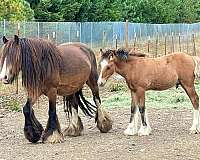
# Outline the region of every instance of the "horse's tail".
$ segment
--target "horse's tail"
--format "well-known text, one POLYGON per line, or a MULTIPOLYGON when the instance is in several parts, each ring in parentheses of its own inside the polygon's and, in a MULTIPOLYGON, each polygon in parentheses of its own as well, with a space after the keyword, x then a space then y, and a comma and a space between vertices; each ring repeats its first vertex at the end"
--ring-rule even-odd
POLYGON ((77 106, 82 110, 85 115, 90 117, 94 117, 94 112, 95 114, 96 110, 97 107, 89 102, 89 101, 86 100, 83 94, 82 89, 78 91, 75 94, 75 96, 63 97, 64 103, 64 111, 68 114, 70 113, 72 109, 70 109, 74 106, 77 106))
POLYGON ((197 56, 192 56, 193 60, 194 60, 195 66, 194 72, 195 78, 200 79, 200 58, 197 56))

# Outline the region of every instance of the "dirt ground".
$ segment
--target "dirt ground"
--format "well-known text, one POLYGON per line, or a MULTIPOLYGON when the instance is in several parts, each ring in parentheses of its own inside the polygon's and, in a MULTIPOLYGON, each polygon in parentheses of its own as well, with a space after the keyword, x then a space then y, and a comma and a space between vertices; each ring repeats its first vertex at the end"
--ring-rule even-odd
MULTIPOLYGON (((4 109, 0 109, 0 160, 8 160, 13 159, 18 160, 26 159, 49 160, 53 159, 78 160, 130 160, 138 159, 143 160, 155 160, 159 159, 164 160, 174 160, 178 159, 183 160, 195 160, 200 159, 200 135, 192 135, 188 133, 192 123, 192 111, 188 109, 155 109, 151 108, 148 111, 152 129, 152 135, 143 137, 133 136, 127 136, 123 135, 123 131, 127 126, 129 118, 129 108, 114 108, 109 110, 108 110, 114 122, 112 130, 108 133, 100 133, 94 123, 94 119, 90 119, 84 116, 81 116, 85 127, 83 135, 78 137, 66 137, 64 143, 56 144, 43 144, 40 142, 36 144, 31 144, 24 138, 23 131, 24 120, 22 112, 10 112, 4 109)), ((36 106, 35 110, 36 116, 45 127, 47 119, 47 111, 42 108, 37 108, 36 106)), ((58 113, 62 129, 64 129, 67 125, 67 119, 62 110, 62 106, 58 106, 58 113)))

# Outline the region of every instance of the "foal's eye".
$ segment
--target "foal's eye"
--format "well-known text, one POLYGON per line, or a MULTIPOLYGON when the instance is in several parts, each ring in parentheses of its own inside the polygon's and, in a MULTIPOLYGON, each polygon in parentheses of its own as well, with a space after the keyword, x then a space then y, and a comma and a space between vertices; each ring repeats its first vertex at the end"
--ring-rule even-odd
POLYGON ((107 66, 108 71, 111 67, 109 66, 107 66))

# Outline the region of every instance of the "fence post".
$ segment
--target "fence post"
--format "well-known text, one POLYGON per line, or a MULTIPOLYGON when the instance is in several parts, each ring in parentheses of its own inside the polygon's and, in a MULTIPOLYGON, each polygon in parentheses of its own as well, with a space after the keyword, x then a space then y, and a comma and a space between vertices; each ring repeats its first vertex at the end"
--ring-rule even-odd
POLYGON ((134 46, 133 47, 135 52, 136 43, 137 39, 136 32, 134 34, 134 46))
POLYGON ((91 25, 91 32, 90 30, 91 34, 91 49, 93 46, 92 42, 93 32, 92 34, 93 30, 93 25, 92 24, 94 23, 90 23, 91 25))
POLYGON ((40 31, 39 26, 39 22, 37 23, 38 31, 37 36, 39 40, 40 37, 40 31))
POLYGON ((107 32, 103 31, 103 35, 102 42, 103 48, 105 48, 105 45, 106 33, 107 32))
POLYGON ((192 35, 193 47, 193 55, 196 56, 196 50, 195 37, 194 32, 192 35))
POLYGON ((167 53, 167 34, 165 32, 165 56, 167 53))
POLYGON ((179 50, 181 53, 181 36, 179 32, 179 50))
POLYGON ((172 44, 171 48, 171 52, 174 52, 174 33, 172 31, 171 36, 172 44))
POLYGON ((125 27, 125 48, 128 49, 128 20, 126 20, 125 27))
POLYGON ((149 55, 150 49, 150 36, 148 36, 148 44, 147 48, 148 46, 147 51, 149 55))
POLYGON ((115 38, 115 48, 117 51, 118 45, 118 38, 116 33, 115 38))
POLYGON ((4 18, 3 23, 4 28, 3 29, 4 35, 5 37, 6 31, 6 20, 4 18))
POLYGON ((155 57, 157 57, 158 52, 157 54, 158 50, 158 34, 157 32, 156 39, 156 50, 155 54, 156 52, 155 57))
MULTIPOLYGON (((19 87, 19 83, 18 76, 16 78, 16 94, 18 94, 19 87)), ((20 33, 20 23, 18 21, 17 26, 17 34, 19 37, 20 33)))

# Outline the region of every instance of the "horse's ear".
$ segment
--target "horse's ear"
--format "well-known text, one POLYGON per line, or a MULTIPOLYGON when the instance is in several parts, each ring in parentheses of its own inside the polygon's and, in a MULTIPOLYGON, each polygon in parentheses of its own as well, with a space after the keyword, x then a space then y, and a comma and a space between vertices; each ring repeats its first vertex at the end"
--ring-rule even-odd
POLYGON ((4 44, 8 42, 8 40, 4 35, 3 37, 3 42, 4 44))
POLYGON ((104 54, 103 53, 103 49, 101 47, 100 49, 99 52, 100 50, 100 55, 104 54))
POLYGON ((14 40, 16 44, 19 44, 19 37, 16 35, 14 35, 14 40))

